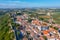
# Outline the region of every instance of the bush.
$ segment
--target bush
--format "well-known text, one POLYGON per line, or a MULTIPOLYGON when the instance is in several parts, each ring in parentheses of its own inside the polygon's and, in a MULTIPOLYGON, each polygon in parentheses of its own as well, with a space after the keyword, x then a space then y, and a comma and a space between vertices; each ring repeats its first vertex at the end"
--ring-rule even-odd
POLYGON ((30 18, 28 18, 28 22, 31 22, 33 20, 30 18))
POLYGON ((45 18, 40 18, 38 19, 43 21, 44 19, 45 18))
POLYGON ((47 37, 45 36, 42 37, 46 40, 47 40, 47 37))
POLYGON ((56 30, 58 30, 58 28, 56 27, 53 28, 56 30))
POLYGON ((50 26, 50 28, 53 28, 53 26, 50 26))

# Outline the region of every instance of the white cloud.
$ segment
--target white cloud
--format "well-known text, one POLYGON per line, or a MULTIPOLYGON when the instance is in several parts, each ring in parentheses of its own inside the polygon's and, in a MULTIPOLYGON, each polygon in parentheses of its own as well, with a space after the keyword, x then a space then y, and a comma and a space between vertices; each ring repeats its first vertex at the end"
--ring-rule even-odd
MULTIPOLYGON (((5 8, 3 7, 8 8, 15 8, 26 7, 41 7, 48 6, 46 7, 50 6, 49 7, 54 5, 49 5, 45 3, 46 4, 42 3, 38 3, 32 2, 33 3, 29 2, 31 3, 27 2, 21 1, 16 0, 18 1, 5 1, 0 3, 0 8, 5 8)), ((58 6, 56 3, 54 6, 57 5, 58 6)))
POLYGON ((4 3, 0 3, 0 7, 28 7, 32 5, 33 3, 24 2, 18 1, 5 1, 4 3))

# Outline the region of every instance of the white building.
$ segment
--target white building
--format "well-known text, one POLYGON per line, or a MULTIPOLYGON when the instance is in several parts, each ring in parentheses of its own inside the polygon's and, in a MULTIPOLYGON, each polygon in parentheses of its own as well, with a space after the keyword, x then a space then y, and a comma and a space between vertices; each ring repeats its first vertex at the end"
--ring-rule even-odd
POLYGON ((56 38, 48 38, 48 40, 56 40, 56 38))

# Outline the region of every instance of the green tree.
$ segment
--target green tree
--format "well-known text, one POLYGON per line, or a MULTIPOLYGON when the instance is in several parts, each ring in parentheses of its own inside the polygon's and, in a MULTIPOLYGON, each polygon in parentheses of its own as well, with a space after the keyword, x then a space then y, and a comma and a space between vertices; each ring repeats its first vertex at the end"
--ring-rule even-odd
POLYGON ((58 28, 56 27, 53 28, 56 30, 58 30, 58 28))
POLYGON ((13 37, 12 36, 14 36, 13 33, 9 33, 11 30, 10 30, 11 29, 10 26, 8 25, 9 24, 9 20, 11 20, 10 17, 8 14, 3 15, 2 17, 0 17, 0 40, 13 40, 13 37), (11 36, 12 35, 12 36, 11 36), (11 37, 12 37, 12 38, 11 37))
POLYGON ((47 40, 47 37, 45 36, 42 37, 46 40, 47 40))

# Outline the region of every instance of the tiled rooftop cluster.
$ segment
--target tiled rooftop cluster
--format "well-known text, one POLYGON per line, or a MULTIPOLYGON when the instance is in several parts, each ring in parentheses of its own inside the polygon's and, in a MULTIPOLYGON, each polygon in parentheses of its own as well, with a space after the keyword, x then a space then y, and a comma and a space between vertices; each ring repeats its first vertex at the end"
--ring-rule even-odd
POLYGON ((56 28, 54 27, 60 28, 60 26, 58 24, 54 24, 50 25, 49 23, 39 20, 37 18, 32 20, 29 24, 28 20, 25 19, 28 19, 28 15, 24 14, 25 15, 17 16, 16 15, 17 21, 16 19, 16 23, 20 24, 20 26, 18 28, 22 34, 23 36, 24 34, 23 40, 60 40, 60 29, 57 30, 53 28, 56 28), (51 28, 51 26, 52 26, 52 27, 51 28))

